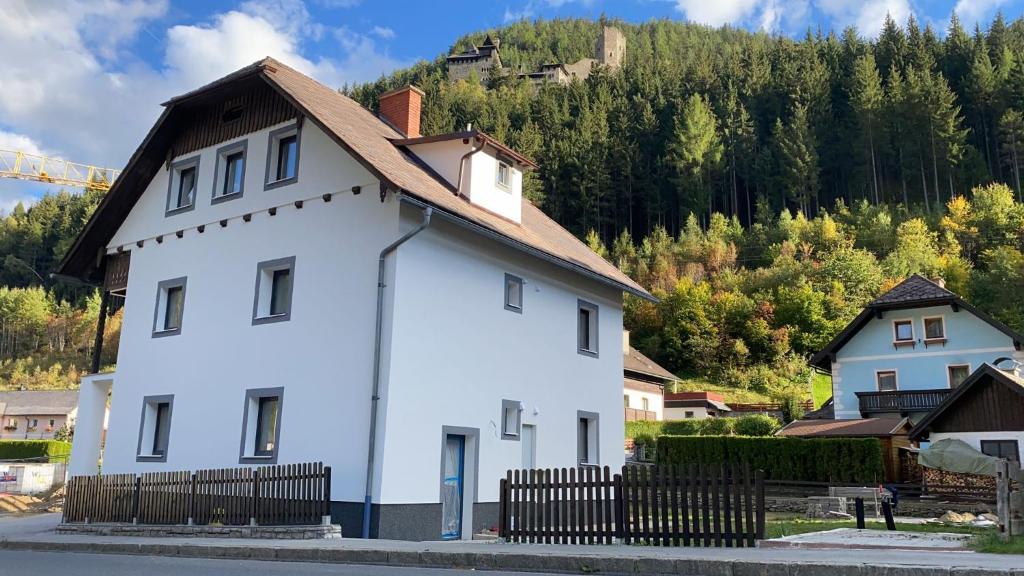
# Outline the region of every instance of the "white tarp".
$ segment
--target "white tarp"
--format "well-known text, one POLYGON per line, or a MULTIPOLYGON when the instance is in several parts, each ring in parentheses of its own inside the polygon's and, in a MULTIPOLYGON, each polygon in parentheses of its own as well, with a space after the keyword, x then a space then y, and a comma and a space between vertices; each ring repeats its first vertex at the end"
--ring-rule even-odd
POLYGON ((995 476, 999 459, 994 457, 983 454, 966 443, 957 439, 947 438, 935 442, 919 452, 918 461, 920 465, 956 473, 963 473, 990 476, 995 476))

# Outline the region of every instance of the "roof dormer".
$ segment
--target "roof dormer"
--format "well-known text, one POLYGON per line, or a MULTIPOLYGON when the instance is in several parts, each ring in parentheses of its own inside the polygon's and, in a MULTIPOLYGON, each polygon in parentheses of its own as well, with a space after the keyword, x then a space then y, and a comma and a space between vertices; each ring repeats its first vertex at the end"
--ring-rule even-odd
POLYGON ((533 162, 490 136, 477 130, 469 130, 461 132, 415 138, 396 139, 392 141, 395 145, 403 146, 446 182, 454 192, 480 207, 514 222, 521 224, 523 172, 538 167, 533 162))

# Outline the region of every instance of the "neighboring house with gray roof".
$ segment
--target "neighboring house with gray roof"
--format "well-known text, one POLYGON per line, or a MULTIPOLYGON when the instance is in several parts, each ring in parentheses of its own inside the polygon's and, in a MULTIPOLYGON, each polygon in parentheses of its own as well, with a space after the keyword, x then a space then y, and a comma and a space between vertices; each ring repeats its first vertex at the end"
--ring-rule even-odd
POLYGON ((523 173, 537 165, 481 131, 420 135, 421 91, 408 85, 379 96, 379 116, 337 91, 269 58, 166 102, 163 112, 68 252, 59 273, 103 286, 103 301, 125 298, 116 373, 90 374, 82 382, 71 474, 95 474, 100 453, 102 412, 110 393, 110 424, 103 456, 103 473, 130 473, 320 462, 332 467, 332 515, 345 534, 404 539, 466 538, 497 523, 499 481, 509 469, 623 465, 621 329, 623 292, 653 301, 653 296, 522 196, 523 173))
POLYGON ((624 406, 626 421, 645 420, 664 420, 664 388, 679 380, 676 376, 631 346, 629 331, 623 331, 624 406))
POLYGON ((53 391, 0 391, 0 439, 50 439, 63 424, 74 425, 77 412, 78 390, 55 390, 53 391))

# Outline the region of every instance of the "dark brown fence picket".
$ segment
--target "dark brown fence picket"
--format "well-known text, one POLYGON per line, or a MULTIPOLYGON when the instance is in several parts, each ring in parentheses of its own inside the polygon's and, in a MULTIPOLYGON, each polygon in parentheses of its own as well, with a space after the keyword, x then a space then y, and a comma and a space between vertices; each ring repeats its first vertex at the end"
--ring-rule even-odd
POLYGON ((612 475, 608 467, 591 467, 555 470, 510 470, 500 482, 499 534, 509 542, 608 544, 616 537, 628 544, 643 544, 661 546, 685 546, 750 547, 764 536, 764 481, 762 472, 753 473, 745 464, 729 463, 721 465, 625 466, 620 474, 612 475))
POLYGON ((71 477, 66 486, 63 521, 69 523, 93 522, 168 525, 186 524, 243 526, 250 525, 317 525, 330 515, 330 494, 331 468, 318 462, 253 468, 235 468, 145 473, 139 476, 132 474, 71 477))

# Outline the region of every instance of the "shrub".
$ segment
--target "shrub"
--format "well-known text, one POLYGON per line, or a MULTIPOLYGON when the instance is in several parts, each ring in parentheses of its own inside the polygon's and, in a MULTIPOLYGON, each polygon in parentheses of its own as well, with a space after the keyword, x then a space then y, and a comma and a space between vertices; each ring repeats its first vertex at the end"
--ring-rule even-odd
POLYGON ((723 436, 733 434, 734 418, 722 417, 724 418, 707 418, 699 421, 700 425, 700 436, 723 436))
POLYGON ((751 414, 734 418, 734 433, 740 436, 773 436, 781 427, 781 423, 774 417, 762 414, 751 414))
POLYGON ((884 478, 881 444, 877 439, 828 438, 808 439, 777 437, 734 437, 660 436, 657 441, 657 463, 662 464, 683 464, 692 463, 715 464, 729 462, 746 462, 754 469, 761 469, 770 479, 827 482, 850 482, 877 483, 884 478))
POLYGON ((691 419, 677 420, 665 421, 663 424, 662 433, 668 435, 699 435, 701 429, 699 420, 691 419))
POLYGON ((39 461, 60 462, 66 462, 71 453, 71 443, 54 440, 0 440, 0 461, 11 460, 24 460, 35 459, 39 461))
POLYGON ((666 433, 663 429, 663 425, 668 422, 654 421, 631 421, 625 423, 625 437, 634 440, 639 436, 649 436, 653 438, 666 433))

